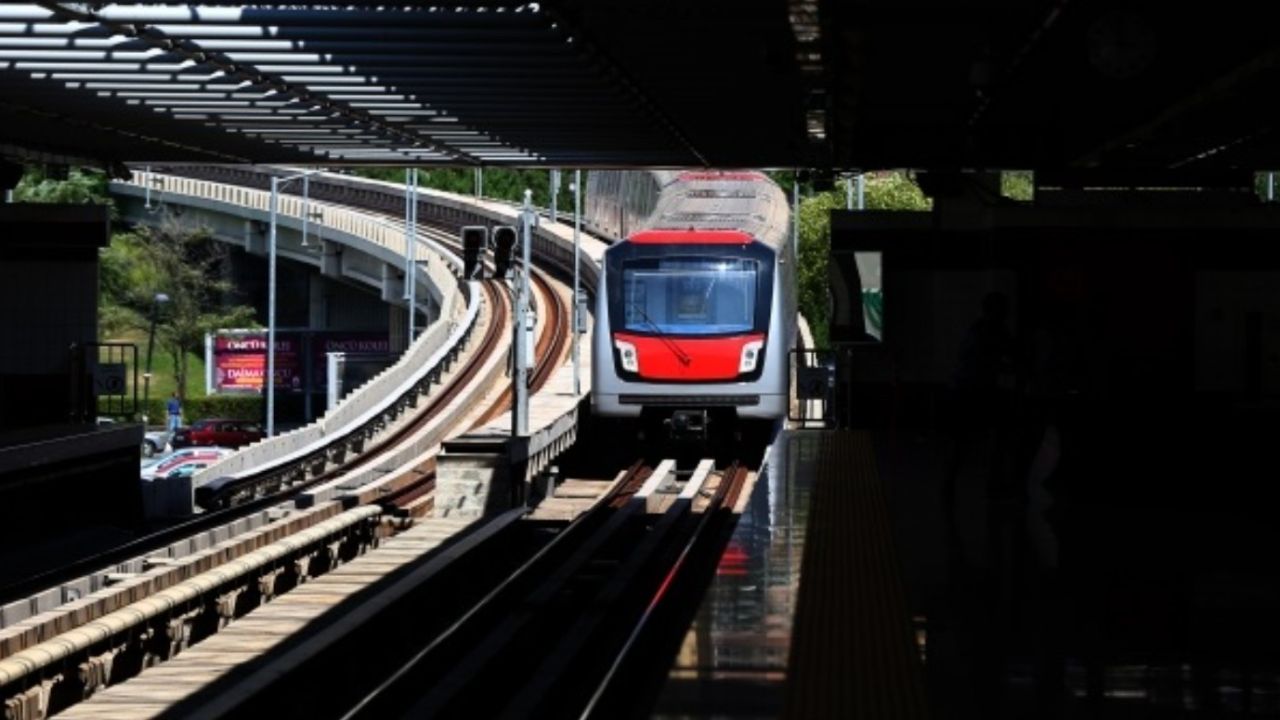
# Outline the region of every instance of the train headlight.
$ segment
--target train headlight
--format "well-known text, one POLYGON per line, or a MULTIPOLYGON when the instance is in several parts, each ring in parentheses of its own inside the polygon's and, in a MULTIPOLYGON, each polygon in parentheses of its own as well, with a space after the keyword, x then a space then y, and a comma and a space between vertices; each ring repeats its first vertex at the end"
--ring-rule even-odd
POLYGON ((634 373, 638 371, 638 357, 634 344, 620 340, 615 340, 615 344, 620 356, 622 366, 625 371, 634 373))
POLYGON ((749 373, 754 371, 758 365, 763 346, 763 340, 755 340, 745 344, 742 349, 740 358, 739 373, 749 373))

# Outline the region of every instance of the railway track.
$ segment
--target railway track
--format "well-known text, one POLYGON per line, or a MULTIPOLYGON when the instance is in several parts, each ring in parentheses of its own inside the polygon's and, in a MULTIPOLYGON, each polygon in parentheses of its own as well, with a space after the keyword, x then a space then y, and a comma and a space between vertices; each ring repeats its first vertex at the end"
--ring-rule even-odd
MULTIPOLYGON (((568 348, 571 335, 566 318, 566 308, 563 298, 546 275, 540 271, 531 272, 532 284, 536 295, 541 298, 542 315, 546 320, 546 326, 537 339, 535 351, 536 363, 530 378, 530 388, 535 391, 543 386, 559 366, 568 348)), ((483 416, 473 425, 473 429, 487 424, 508 409, 512 402, 513 388, 509 385, 483 416)))
MULTIPOLYGON (((208 531, 255 512, 261 512, 293 498, 311 488, 332 481, 385 450, 435 417, 439 410, 460 391, 480 363, 474 361, 446 390, 428 405, 426 417, 370 446, 366 451, 315 477, 299 481, 288 479, 297 475, 287 469, 270 469, 247 478, 237 478, 234 483, 206 486, 197 491, 197 502, 206 512, 158 531, 38 575, 0 586, 0 604, 10 603, 42 590, 155 551, 191 536, 208 531)), ((563 298, 556 292, 548 275, 539 269, 532 274, 538 295, 549 300, 554 309, 545 315, 551 330, 541 334, 537 341, 538 363, 530 385, 535 391, 545 383, 557 366, 557 359, 563 357, 569 338, 563 298)), ((496 281, 486 281, 483 288, 493 311, 488 333, 476 352, 479 359, 500 344, 505 335, 496 327, 509 328, 504 324, 510 317, 510 305, 505 293, 499 292, 496 281)), ((421 232, 437 242, 460 252, 461 248, 456 239, 457 228, 438 222, 425 222, 420 225, 421 232)), ((473 427, 483 425, 502 413, 511 403, 509 387, 473 427)), ((346 205, 330 203, 335 206, 386 214, 391 225, 400 222, 384 206, 372 203, 346 205)), ((298 464, 313 462, 309 457, 298 464)))
POLYGON ((664 603, 680 595, 680 587, 702 588, 733 522, 732 509, 754 474, 740 464, 717 471, 707 459, 692 472, 677 473, 671 460, 652 466, 638 461, 617 476, 608 493, 570 523, 501 515, 470 534, 485 538, 469 546, 446 566, 431 568, 431 558, 380 589, 370 587, 361 604, 344 607, 338 624, 299 639, 275 658, 263 658, 244 670, 246 679, 204 685, 172 711, 190 717, 285 714, 321 718, 418 717, 576 717, 583 712, 613 711, 643 670, 652 671, 655 648, 664 651, 684 634, 678 611, 664 603), (668 644, 650 645, 650 637, 665 637, 668 644))
MULTIPOLYGON (((474 353, 474 360, 463 365, 459 372, 441 392, 431 397, 425 409, 415 415, 413 420, 400 426, 381 437, 358 456, 344 462, 340 465, 297 485, 273 494, 277 501, 287 500, 305 490, 337 479, 351 472, 354 468, 376 461, 382 455, 435 422, 443 410, 468 388, 481 370, 485 358, 497 352, 507 334, 509 326, 506 320, 510 315, 507 298, 494 281, 485 281, 483 285, 485 295, 490 311, 486 330, 474 353)), ((227 509, 247 501, 237 501, 237 487, 223 488, 216 481, 196 490, 197 504, 209 510, 227 509)))
MULTIPOLYGON (((370 445, 365 451, 341 462, 338 466, 311 478, 292 480, 297 474, 288 469, 272 468, 226 483, 214 482, 196 490, 196 502, 205 512, 117 546, 43 573, 0 586, 0 604, 7 604, 43 590, 156 551, 203 532, 207 532, 256 512, 261 512, 289 501, 309 489, 334 480, 389 448, 433 420, 439 413, 469 382, 482 362, 473 362, 464 367, 442 392, 434 397, 415 421, 370 445)), ((480 361, 502 344, 510 313, 505 293, 499 292, 493 280, 482 284, 492 312, 486 333, 475 353, 480 361)), ((311 457, 298 462, 299 466, 315 461, 311 457)))
POLYGON ((345 715, 344 719, 383 717, 466 717, 537 718, 577 717, 605 707, 611 686, 633 679, 618 673, 636 649, 636 642, 691 549, 703 540, 711 519, 721 507, 731 507, 747 478, 746 470, 737 465, 715 474, 706 460, 672 497, 661 497, 659 490, 670 475, 658 467, 632 496, 613 502, 609 516, 591 534, 523 569, 479 607, 470 622, 458 624, 450 635, 436 641, 345 715), (493 687, 504 687, 502 694, 492 692, 493 687))
MULTIPOLYGON (((472 385, 485 362, 481 361, 500 347, 509 327, 510 310, 506 295, 497 281, 485 281, 482 286, 490 311, 486 329, 476 353, 478 360, 464 365, 450 381, 444 391, 433 396, 413 418, 371 444, 360 455, 306 481, 275 489, 262 497, 260 488, 255 488, 244 503, 236 503, 238 488, 211 488, 202 499, 212 510, 190 521, 87 559, 58 572, 31 579, 22 585, 6 588, 7 592, 39 589, 115 564, 127 558, 150 553, 174 541, 230 521, 246 513, 262 510, 288 500, 309 489, 336 481, 355 468, 371 462, 408 439, 421 435, 439 416, 441 410, 456 401, 465 388, 472 385)), ((402 468, 390 482, 380 482, 376 500, 385 516, 420 517, 431 510, 434 481, 434 457, 425 457, 413 467, 402 468)), ((535 374, 535 387, 541 386, 551 375, 568 342, 562 302, 558 293, 547 278, 539 273, 536 282, 545 307, 549 312, 538 342, 539 354, 555 349, 552 357, 544 357, 535 374)), ((501 411, 510 393, 509 387, 506 395, 498 400, 480 422, 501 411)), ((63 630, 71 629, 89 618, 62 623, 63 630)), ((385 535, 408 526, 404 521, 380 534, 385 535)), ((272 595, 289 587, 273 584, 272 595)), ((103 676, 95 686, 104 685, 109 679, 103 676)), ((0 686, 10 678, 0 673, 0 686)), ((326 562, 331 563, 336 558, 331 551, 326 562)), ((12 688, 4 687, 5 699, 12 688)), ((96 683, 89 683, 91 693, 96 683)), ((359 525, 363 516, 353 524, 359 525)))

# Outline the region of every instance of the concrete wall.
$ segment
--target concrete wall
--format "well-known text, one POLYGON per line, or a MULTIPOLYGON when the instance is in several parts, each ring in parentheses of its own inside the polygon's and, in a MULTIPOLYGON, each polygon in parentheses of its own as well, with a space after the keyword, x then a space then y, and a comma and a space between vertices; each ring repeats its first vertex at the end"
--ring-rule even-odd
POLYGON ((86 206, 32 205, 0 205, 0 429, 68 421, 69 413, 69 348, 73 343, 95 342, 97 335, 98 249, 107 243, 106 208, 86 206))
POLYGON ((47 558, 32 549, 36 541, 103 525, 126 527, 141 517, 136 485, 141 426, 92 427, 93 396, 74 397, 70 346, 97 341, 98 251, 108 243, 108 221, 106 207, 46 205, 0 205, 0 508, 5 508, 5 520, 0 525, 0 574, 38 571, 47 558), (72 411, 86 409, 85 424, 71 424, 72 411))

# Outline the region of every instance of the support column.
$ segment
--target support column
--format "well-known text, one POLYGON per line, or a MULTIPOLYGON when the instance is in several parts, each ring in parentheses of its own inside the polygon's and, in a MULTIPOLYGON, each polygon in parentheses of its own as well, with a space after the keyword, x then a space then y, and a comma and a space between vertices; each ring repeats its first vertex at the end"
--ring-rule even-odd
POLYGON ((313 330, 327 329, 328 324, 328 304, 327 281, 322 275, 308 274, 309 304, 308 327, 313 330))
POLYGON ((381 298, 383 302, 394 303, 403 301, 404 287, 404 280, 397 268, 388 264, 383 264, 382 269, 381 298))
POLYGON ((394 354, 402 353, 407 347, 407 310, 403 306, 395 305, 389 305, 389 337, 390 351, 394 354))
POLYGON ((246 252, 257 255, 267 255, 267 230, 260 222, 251 220, 244 220, 244 226, 243 245, 246 252))
POLYGON ((340 278, 342 275, 342 245, 331 241, 321 240, 320 270, 323 275, 334 278, 340 278))

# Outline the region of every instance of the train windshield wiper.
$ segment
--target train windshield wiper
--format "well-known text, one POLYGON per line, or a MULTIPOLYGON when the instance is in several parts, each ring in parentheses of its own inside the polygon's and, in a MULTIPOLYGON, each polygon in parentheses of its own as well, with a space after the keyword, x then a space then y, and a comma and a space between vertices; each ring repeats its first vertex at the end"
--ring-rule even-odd
POLYGON ((678 359, 682 365, 688 366, 691 362, 691 357, 672 339, 664 332, 663 332, 658 324, 652 320, 642 306, 634 302, 629 302, 628 305, 638 311, 646 323, 652 328, 654 333, 678 359))

